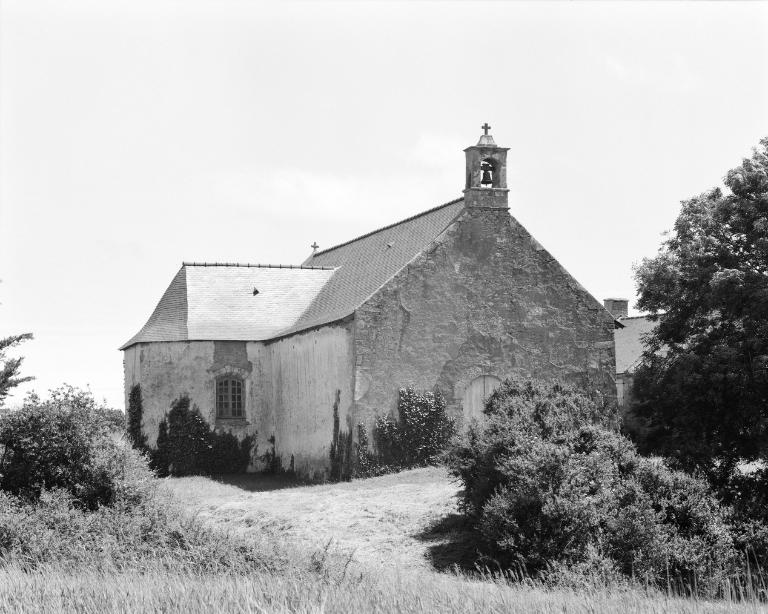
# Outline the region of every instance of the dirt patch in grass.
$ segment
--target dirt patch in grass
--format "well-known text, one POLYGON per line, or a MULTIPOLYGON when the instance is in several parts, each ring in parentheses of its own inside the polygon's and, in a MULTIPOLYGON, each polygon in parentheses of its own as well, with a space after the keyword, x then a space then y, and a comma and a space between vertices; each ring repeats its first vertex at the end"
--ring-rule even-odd
POLYGON ((204 518, 227 530, 237 532, 270 532, 289 542, 316 550, 328 547, 352 553, 353 559, 363 564, 395 566, 399 569, 431 567, 431 556, 445 554, 439 567, 445 567, 451 556, 451 547, 442 548, 451 535, 434 531, 440 520, 457 513, 457 493, 460 485, 442 468, 426 468, 344 483, 306 486, 270 476, 248 476, 220 481, 199 477, 168 479, 169 485, 178 496, 204 518))

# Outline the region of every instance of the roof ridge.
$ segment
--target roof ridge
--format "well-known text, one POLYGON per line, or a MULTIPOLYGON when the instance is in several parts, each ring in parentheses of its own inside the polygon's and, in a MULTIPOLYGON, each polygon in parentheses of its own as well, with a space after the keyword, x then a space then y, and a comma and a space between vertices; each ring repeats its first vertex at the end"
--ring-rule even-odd
POLYGON ((385 226, 379 228, 344 242, 323 250, 318 251, 311 255, 311 257, 326 253, 344 246, 348 245, 357 241, 393 227, 410 221, 438 210, 447 206, 455 204, 464 199, 463 196, 453 200, 442 204, 409 217, 385 226))
POLYGON ((646 315, 629 316, 625 316, 618 318, 619 322, 630 319, 645 319, 651 316, 649 315, 651 314, 644 314, 646 315))
POLYGON ((192 266, 201 267, 232 267, 255 268, 297 269, 322 270, 333 270, 337 267, 325 266, 297 265, 273 264, 261 264, 225 262, 194 262, 182 261, 182 267, 192 266))

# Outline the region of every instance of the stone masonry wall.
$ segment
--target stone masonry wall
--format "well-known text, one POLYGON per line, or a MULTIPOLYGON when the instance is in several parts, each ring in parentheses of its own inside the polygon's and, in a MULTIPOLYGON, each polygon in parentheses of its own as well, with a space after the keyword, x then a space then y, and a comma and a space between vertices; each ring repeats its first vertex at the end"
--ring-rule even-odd
POLYGON ((124 351, 124 375, 126 407, 130 390, 134 384, 141 383, 143 403, 143 428, 150 446, 155 446, 160 422, 170 409, 172 402, 183 395, 189 396, 192 405, 197 407, 205 418, 219 430, 229 431, 240 437, 257 434, 257 450, 261 453, 266 446, 264 416, 261 410, 264 404, 264 345, 256 342, 218 341, 141 342, 124 351), (243 378, 245 385, 245 420, 217 420, 215 408, 215 381, 217 377, 229 373, 236 374, 243 378))
MULTIPOLYGON (((151 342, 137 344, 125 350, 124 363, 126 406, 133 384, 141 383, 144 409, 143 428, 150 446, 156 445, 159 424, 175 399, 186 394, 206 419, 220 431, 229 431, 241 438, 247 435, 256 435, 256 457, 275 450, 285 470, 293 465, 297 473, 308 477, 319 476, 328 470, 330 463, 330 446, 333 434, 334 406, 338 390, 337 408, 342 425, 347 429, 348 411, 351 404, 353 374, 350 330, 348 326, 327 326, 270 343, 235 341, 151 342), (217 419, 215 409, 215 380, 225 374, 239 375, 245 383, 245 419, 217 419)), ((250 469, 261 469, 264 463, 257 458, 250 469)))
POLYGON ((355 362, 354 421, 370 426, 374 416, 396 410, 397 388, 409 385, 425 390, 437 386, 445 395, 449 411, 460 417, 463 393, 471 381, 482 375, 531 377, 581 382, 598 387, 609 397, 615 397, 613 318, 504 209, 469 208, 426 250, 364 304, 355 314, 355 362))

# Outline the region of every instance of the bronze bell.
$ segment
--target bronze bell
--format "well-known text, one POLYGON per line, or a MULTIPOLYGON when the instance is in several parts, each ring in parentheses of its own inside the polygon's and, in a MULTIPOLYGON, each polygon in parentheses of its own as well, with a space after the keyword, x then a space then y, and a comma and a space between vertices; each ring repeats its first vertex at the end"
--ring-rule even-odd
POLYGON ((491 173, 491 169, 490 165, 485 165, 485 163, 482 167, 482 174, 481 185, 491 185, 493 182, 491 173))

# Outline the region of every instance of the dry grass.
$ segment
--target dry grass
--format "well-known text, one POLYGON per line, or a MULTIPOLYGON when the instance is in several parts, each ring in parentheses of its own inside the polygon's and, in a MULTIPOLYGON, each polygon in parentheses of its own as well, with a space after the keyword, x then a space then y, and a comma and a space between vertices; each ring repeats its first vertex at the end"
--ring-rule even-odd
POLYGON ((202 477, 177 478, 167 481, 175 494, 204 518, 229 531, 248 534, 272 533, 302 548, 316 550, 331 542, 337 550, 352 552, 355 561, 379 569, 383 564, 404 570, 430 567, 426 556, 428 549, 436 547, 434 541, 428 542, 417 537, 437 520, 456 512, 456 495, 460 486, 441 468, 425 468, 348 483, 292 487, 287 483, 254 475, 238 481, 239 486, 221 483, 202 477))
POLYGON ((189 613, 230 612, 308 613, 329 612, 344 614, 401 612, 406 613, 525 613, 622 614, 671 612, 690 613, 747 613, 764 611, 755 604, 709 603, 644 594, 638 591, 592 592, 547 591, 532 587, 510 586, 500 582, 470 580, 449 575, 426 574, 421 572, 399 574, 392 571, 377 576, 367 575, 360 578, 324 578, 315 574, 298 574, 238 576, 195 576, 166 574, 74 574, 56 571, 29 573, 11 570, 0 573, 0 611, 21 613, 44 612, 78 612, 83 614, 137 612, 189 613))

